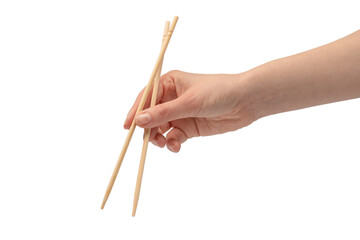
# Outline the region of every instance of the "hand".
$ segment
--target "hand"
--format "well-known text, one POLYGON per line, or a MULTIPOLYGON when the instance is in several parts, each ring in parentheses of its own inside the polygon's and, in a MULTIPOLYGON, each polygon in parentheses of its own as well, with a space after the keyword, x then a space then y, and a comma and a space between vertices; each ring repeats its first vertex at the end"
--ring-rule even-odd
MULTIPOLYGON (((150 137, 150 141, 155 145, 161 147, 167 146, 168 149, 174 152, 178 152, 182 144, 189 138, 201 136, 206 136, 233 131, 246 126, 256 120, 256 116, 253 105, 249 103, 249 94, 248 90, 249 82, 246 73, 238 74, 194 74, 177 71, 171 71, 161 77, 160 82, 157 99, 157 105, 151 108, 148 108, 151 96, 149 96, 144 110, 137 115, 135 120, 137 125, 144 128, 152 128, 150 137)), ((143 93, 143 90, 138 96, 135 102, 129 112, 124 124, 124 129, 129 129, 143 93)))
MULTIPOLYGON (((136 124, 145 128, 152 128, 150 140, 153 144, 162 147, 167 146, 172 152, 178 152, 181 146, 188 138, 218 134, 236 130, 248 125, 259 118, 278 113, 328 103, 360 97, 360 30, 339 40, 315 49, 299 54, 272 61, 240 74, 216 74, 212 75, 194 74, 177 71, 172 71, 161 77, 157 99, 158 105, 140 112, 136 118, 136 124), (169 130, 165 138, 163 135, 169 130)), ((141 92, 129 113, 124 125, 125 128, 129 128, 134 117, 142 95, 141 92)), ((149 106, 150 98, 145 106, 149 106)))

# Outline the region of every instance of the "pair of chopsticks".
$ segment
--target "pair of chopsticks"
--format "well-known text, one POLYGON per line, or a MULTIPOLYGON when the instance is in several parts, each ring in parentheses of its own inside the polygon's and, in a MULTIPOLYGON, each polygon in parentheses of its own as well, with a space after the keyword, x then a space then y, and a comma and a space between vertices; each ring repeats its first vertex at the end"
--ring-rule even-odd
MULTIPOLYGON (((143 109, 151 88, 153 86, 152 98, 151 99, 150 108, 156 104, 156 100, 158 89, 162 66, 164 56, 173 32, 178 21, 178 17, 174 16, 172 24, 169 28, 170 22, 168 21, 166 22, 163 36, 162 41, 161 49, 159 54, 154 68, 151 75, 147 86, 145 89, 142 97, 136 112, 135 116, 143 109)), ((130 128, 124 144, 116 164, 112 175, 107 188, 105 194, 101 207, 103 209, 108 199, 122 163, 136 126, 134 117, 130 128)), ((133 205, 132 216, 135 216, 139 198, 142 179, 144 169, 145 161, 147 150, 150 134, 151 129, 145 129, 145 133, 140 162, 136 185, 133 205)))

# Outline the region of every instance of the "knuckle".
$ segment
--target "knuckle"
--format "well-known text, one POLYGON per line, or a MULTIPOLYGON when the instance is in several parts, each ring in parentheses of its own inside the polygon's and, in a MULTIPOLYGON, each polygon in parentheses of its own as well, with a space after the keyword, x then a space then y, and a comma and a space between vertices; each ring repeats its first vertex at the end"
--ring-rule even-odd
POLYGON ((175 77, 177 73, 178 74, 182 71, 178 70, 172 70, 168 72, 169 74, 170 75, 174 77, 175 77))
POLYGON ((166 76, 172 78, 174 80, 178 78, 182 72, 183 71, 177 70, 172 70, 170 71, 163 76, 166 76))
POLYGON ((171 71, 174 78, 183 72, 179 70, 173 70, 171 71))
POLYGON ((166 117, 168 113, 168 111, 167 107, 163 106, 165 105, 159 104, 161 105, 157 105, 157 112, 159 116, 159 117, 163 118, 161 117, 166 117))
POLYGON ((138 98, 141 98, 145 91, 146 87, 146 85, 138 94, 138 98))

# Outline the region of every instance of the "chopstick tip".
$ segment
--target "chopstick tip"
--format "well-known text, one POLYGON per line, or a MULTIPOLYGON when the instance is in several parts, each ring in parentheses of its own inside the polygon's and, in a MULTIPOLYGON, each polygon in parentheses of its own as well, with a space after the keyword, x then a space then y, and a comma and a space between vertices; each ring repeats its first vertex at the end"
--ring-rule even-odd
POLYGON ((134 203, 132 211, 132 217, 135 217, 137 207, 137 203, 134 203))
POLYGON ((103 210, 107 201, 107 197, 108 198, 106 194, 105 196, 102 203, 101 208, 103 210))

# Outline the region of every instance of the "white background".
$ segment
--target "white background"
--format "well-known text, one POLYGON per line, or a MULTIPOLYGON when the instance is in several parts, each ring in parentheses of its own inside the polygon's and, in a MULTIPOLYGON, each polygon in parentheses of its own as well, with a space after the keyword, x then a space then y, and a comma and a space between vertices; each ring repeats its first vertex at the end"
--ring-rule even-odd
POLYGON ((122 127, 126 114, 138 92, 147 82, 159 51, 164 22, 177 14, 180 18, 167 52, 163 68, 165 72, 173 69, 201 73, 238 73, 273 59, 290 55, 331 42, 359 29, 359 9, 353 1, 185 1, 44 1, 0 1, 0 239, 291 239, 360 239, 360 161, 359 144, 360 100, 354 100, 285 113, 261 119, 250 126, 233 133, 189 140, 178 154, 150 146, 146 163, 141 193, 136 218, 130 216, 142 142, 142 130, 136 130, 109 200, 104 210, 100 210, 101 201, 117 158, 127 133, 122 127))

